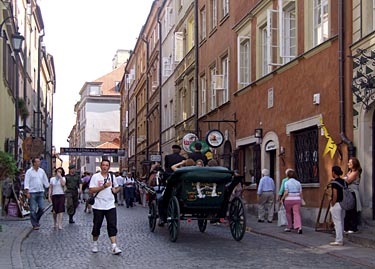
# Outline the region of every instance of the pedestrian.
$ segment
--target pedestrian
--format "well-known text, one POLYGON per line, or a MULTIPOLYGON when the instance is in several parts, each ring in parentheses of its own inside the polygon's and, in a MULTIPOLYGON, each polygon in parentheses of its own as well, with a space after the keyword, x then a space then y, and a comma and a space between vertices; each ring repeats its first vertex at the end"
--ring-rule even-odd
POLYGON ((119 192, 117 194, 117 201, 119 206, 123 206, 124 204, 124 190, 123 192, 124 179, 121 175, 119 171, 115 173, 116 179, 118 183, 119 187, 119 192))
MULTIPOLYGON (((330 243, 331 246, 343 246, 343 238, 344 220, 345 212, 340 205, 340 203, 343 199, 343 188, 336 184, 331 184, 332 191, 332 195, 330 212, 334 223, 335 231, 336 236, 335 241, 330 243)), ((332 166, 332 175, 333 179, 331 180, 337 182, 343 186, 347 187, 347 183, 340 177, 343 173, 339 166, 332 166)))
POLYGON ((196 166, 201 167, 205 166, 204 165, 203 160, 199 159, 196 161, 196 166))
POLYGON ((360 215, 361 210, 362 212, 362 207, 360 199, 359 186, 361 178, 362 169, 359 160, 355 157, 351 157, 348 162, 348 172, 343 179, 347 182, 348 188, 353 191, 355 196, 356 206, 351 210, 346 211, 345 216, 344 225, 344 229, 345 233, 353 233, 358 232, 358 226, 360 215))
POLYGON ((50 182, 48 198, 49 202, 52 203, 53 213, 53 224, 54 222, 53 228, 56 229, 63 229, 62 227, 62 223, 63 215, 65 211, 65 200, 64 187, 66 183, 65 174, 65 170, 61 167, 60 167, 55 170, 55 176, 50 179, 50 182))
POLYGON ((25 175, 24 187, 25 193, 26 191, 26 196, 29 200, 30 204, 30 220, 34 230, 39 230, 40 226, 39 221, 44 212, 44 198, 45 188, 49 188, 49 184, 47 176, 44 170, 40 166, 41 160, 37 157, 32 160, 32 167, 28 169, 25 175))
POLYGON ((89 190, 89 186, 91 178, 91 173, 89 172, 84 172, 84 175, 82 179, 81 178, 82 188, 82 193, 81 193, 83 201, 85 202, 85 207, 84 212, 91 213, 92 211, 91 205, 88 202, 88 200, 90 196, 89 190))
POLYGON ((278 199, 276 199, 280 202, 284 202, 281 199, 283 196, 285 188, 285 184, 288 179, 287 175, 288 171, 292 170, 294 169, 289 168, 285 170, 285 175, 286 177, 282 180, 278 194, 278 199))
POLYGON ((269 175, 269 170, 267 169, 263 169, 262 172, 263 177, 260 180, 257 192, 258 196, 258 222, 264 222, 265 220, 265 214, 266 208, 268 213, 267 218, 267 222, 272 224, 274 211, 274 206, 275 186, 274 181, 269 175))
MULTIPOLYGON (((139 191, 140 195, 140 198, 142 206, 145 207, 147 206, 147 200, 148 200, 147 198, 148 194, 146 190, 140 186, 138 186, 139 191)), ((147 184, 147 178, 146 174, 142 176, 139 180, 142 184, 147 184)))
POLYGON ((288 227, 283 230, 286 232, 290 232, 293 228, 297 230, 298 234, 302 234, 302 226, 300 210, 303 196, 302 195, 302 187, 300 183, 297 179, 297 176, 294 170, 289 170, 287 173, 288 180, 285 183, 285 188, 284 193, 281 200, 284 200, 286 212, 288 223, 288 227))
POLYGON ((109 238, 111 242, 111 253, 117 255, 121 253, 121 249, 117 247, 116 237, 118 232, 117 227, 117 215, 114 196, 120 190, 116 178, 109 172, 110 166, 110 160, 102 160, 100 165, 101 171, 93 175, 90 181, 89 192, 96 195, 95 202, 92 207, 93 209, 93 227, 92 231, 93 241, 92 253, 98 253, 98 239, 100 235, 100 231, 105 217, 107 225, 107 230, 109 238))
POLYGON ((194 145, 194 152, 188 154, 188 158, 193 159, 195 162, 200 159, 201 160, 203 161, 204 165, 205 166, 206 166, 208 161, 206 156, 201 152, 202 148, 202 144, 200 142, 196 142, 194 145))
POLYGON ((127 208, 132 207, 133 207, 134 203, 135 185, 135 181, 130 171, 128 171, 127 175, 124 180, 125 198, 126 206, 127 208))
POLYGON ((181 155, 180 156, 181 148, 179 145, 176 144, 172 146, 172 152, 174 153, 165 156, 165 160, 164 165, 166 176, 167 177, 173 173, 173 171, 171 167, 175 164, 180 162, 186 159, 186 158, 181 155))
POLYGON ((79 204, 79 195, 82 191, 82 184, 79 173, 76 173, 76 167, 74 164, 70 164, 72 165, 69 165, 69 172, 70 173, 65 176, 66 180, 66 193, 65 191, 66 200, 67 212, 69 216, 69 223, 71 224, 75 223, 74 219, 73 218, 75 214, 77 208, 79 204))

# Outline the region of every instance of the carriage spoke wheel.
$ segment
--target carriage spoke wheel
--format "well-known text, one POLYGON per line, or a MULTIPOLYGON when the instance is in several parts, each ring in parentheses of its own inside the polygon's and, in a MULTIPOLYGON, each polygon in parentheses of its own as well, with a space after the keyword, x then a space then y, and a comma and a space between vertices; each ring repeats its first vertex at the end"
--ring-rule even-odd
POLYGON ((180 227, 180 209, 178 200, 174 195, 170 200, 168 206, 167 214, 167 218, 168 228, 170 236, 170 241, 175 242, 177 239, 180 227))
POLYGON ((205 232, 207 225, 207 219, 205 217, 207 216, 201 215, 199 216, 197 217, 199 217, 198 222, 199 231, 203 233, 204 232, 205 232))
POLYGON ((151 232, 154 232, 156 225, 157 215, 157 211, 156 200, 152 201, 152 202, 149 207, 149 216, 148 214, 149 222, 149 228, 151 232))
POLYGON ((229 219, 231 233, 233 237, 236 241, 240 241, 243 237, 246 229, 246 218, 244 206, 242 200, 237 197, 232 200, 230 207, 229 215, 230 221, 229 219))

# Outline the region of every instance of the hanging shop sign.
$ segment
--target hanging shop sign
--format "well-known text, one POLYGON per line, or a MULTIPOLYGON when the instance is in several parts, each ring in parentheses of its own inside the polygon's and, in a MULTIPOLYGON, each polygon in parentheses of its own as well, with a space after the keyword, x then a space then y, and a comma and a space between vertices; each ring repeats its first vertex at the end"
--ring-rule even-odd
POLYGON ((126 156, 126 149, 106 148, 62 148, 64 147, 60 148, 60 155, 66 155, 85 156, 126 156))
POLYGON ((224 140, 224 136, 223 135, 219 130, 215 129, 213 129, 208 132, 206 136, 206 141, 209 147, 215 148, 219 147, 223 144, 224 140))
POLYGON ((183 138, 182 144, 183 148, 186 152, 190 153, 194 150, 191 150, 191 147, 190 147, 192 143, 198 140, 198 138, 195 134, 191 133, 187 133, 183 138))

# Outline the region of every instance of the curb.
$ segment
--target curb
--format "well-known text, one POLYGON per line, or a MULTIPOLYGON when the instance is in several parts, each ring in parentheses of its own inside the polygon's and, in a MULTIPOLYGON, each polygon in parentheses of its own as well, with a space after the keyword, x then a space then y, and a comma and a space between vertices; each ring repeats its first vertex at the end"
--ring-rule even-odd
POLYGON ((13 242, 11 248, 11 258, 12 268, 19 269, 23 269, 23 267, 21 255, 21 247, 23 240, 27 238, 31 232, 32 230, 32 228, 26 227, 28 228, 24 228, 22 232, 20 233, 19 234, 13 242))

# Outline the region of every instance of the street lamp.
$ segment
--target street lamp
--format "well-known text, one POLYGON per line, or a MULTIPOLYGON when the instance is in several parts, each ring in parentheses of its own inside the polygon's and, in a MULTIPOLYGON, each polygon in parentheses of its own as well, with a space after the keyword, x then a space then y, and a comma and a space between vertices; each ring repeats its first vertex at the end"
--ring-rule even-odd
POLYGON ((16 33, 12 35, 12 43, 13 49, 15 53, 16 67, 16 77, 15 102, 15 154, 14 152, 15 159, 18 165, 18 149, 19 129, 19 78, 19 62, 18 55, 22 48, 22 45, 24 38, 18 31, 16 33))

